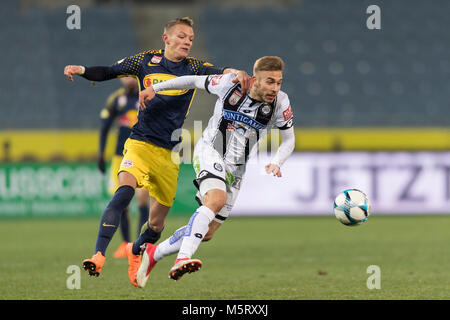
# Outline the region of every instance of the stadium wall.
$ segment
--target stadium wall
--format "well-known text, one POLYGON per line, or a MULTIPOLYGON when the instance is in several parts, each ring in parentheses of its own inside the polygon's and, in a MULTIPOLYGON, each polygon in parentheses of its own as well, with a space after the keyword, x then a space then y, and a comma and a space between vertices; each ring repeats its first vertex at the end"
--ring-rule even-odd
MULTIPOLYGON (((296 129, 296 151, 353 151, 357 150, 378 151, 393 151, 397 150, 416 151, 422 150, 429 151, 443 151, 450 150, 450 131, 446 128, 437 127, 433 128, 314 128, 296 129)), ((0 161, 35 161, 39 162, 58 161, 95 161, 98 153, 98 130, 6 130, 0 132, 0 161)), ((113 155, 116 137, 112 129, 105 152, 108 158, 113 155)), ((190 138, 193 143, 196 135, 194 130, 186 130, 190 133, 185 140, 190 138)))
MULTIPOLYGON (((353 188, 363 190, 368 196, 372 205, 372 214, 450 214, 450 152, 432 152, 428 151, 406 152, 386 152, 348 151, 346 152, 298 152, 293 154, 282 167, 282 178, 276 178, 265 174, 264 167, 270 160, 270 153, 262 152, 249 161, 247 172, 240 186, 241 190, 233 212, 233 216, 290 215, 331 215, 334 197, 343 190, 353 188)), ((99 216, 112 196, 108 193, 109 175, 102 175, 94 163, 60 162, 58 163, 0 163, 0 218, 15 217, 50 217, 99 216)), ((194 198, 196 190, 192 182, 195 175, 191 164, 181 164, 177 194, 171 215, 189 216, 198 206, 194 198)), ((136 204, 133 200, 131 210, 132 214, 137 212, 136 204)))

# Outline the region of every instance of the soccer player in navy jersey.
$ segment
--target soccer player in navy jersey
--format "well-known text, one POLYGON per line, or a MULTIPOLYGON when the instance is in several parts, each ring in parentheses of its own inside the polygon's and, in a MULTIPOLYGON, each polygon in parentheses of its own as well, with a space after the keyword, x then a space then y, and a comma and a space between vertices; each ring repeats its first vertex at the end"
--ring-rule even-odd
MULTIPOLYGON (((176 193, 179 163, 172 158, 172 150, 180 141, 172 141, 172 132, 181 128, 188 113, 196 89, 172 90, 162 91, 139 112, 138 120, 124 146, 124 156, 118 172, 119 187, 103 213, 100 224, 93 258, 83 260, 83 266, 91 276, 98 276, 105 261, 105 251, 119 224, 121 213, 129 204, 137 188, 145 187, 149 190, 150 198, 149 220, 143 227, 137 240, 127 246, 129 267, 128 273, 131 284, 137 286, 136 275, 141 262, 141 246, 145 243, 156 243, 161 235, 167 215, 173 203, 176 193)), ((249 89, 250 77, 245 71, 229 68, 219 69, 206 62, 188 56, 194 40, 193 22, 189 17, 173 19, 165 26, 162 38, 165 45, 163 50, 150 50, 121 60, 111 66, 88 67, 77 65, 67 65, 63 73, 72 81, 75 74, 92 81, 102 81, 125 76, 137 77, 140 90, 163 81, 185 75, 202 75, 232 73, 236 75, 235 82, 240 82, 245 93, 249 89)))
MULTIPOLYGON (((101 111, 100 115, 101 121, 98 159, 97 163, 99 169, 102 173, 106 173, 106 165, 104 153, 109 132, 113 124, 117 122, 118 129, 117 136, 117 140, 114 154, 111 159, 111 165, 109 171, 110 178, 108 188, 109 193, 113 195, 118 187, 118 179, 117 174, 122 160, 124 144, 130 135, 132 126, 136 125, 139 106, 138 97, 138 84, 135 78, 131 77, 122 77, 120 80, 123 86, 112 93, 108 98, 105 106, 101 111)), ((129 207, 126 207, 122 215, 119 225, 123 240, 119 247, 114 251, 114 258, 127 258, 126 245, 131 242, 130 231, 130 226, 129 207)), ((148 189, 142 188, 137 190, 137 199, 139 212, 138 231, 138 236, 143 225, 148 221, 149 207, 148 189)))

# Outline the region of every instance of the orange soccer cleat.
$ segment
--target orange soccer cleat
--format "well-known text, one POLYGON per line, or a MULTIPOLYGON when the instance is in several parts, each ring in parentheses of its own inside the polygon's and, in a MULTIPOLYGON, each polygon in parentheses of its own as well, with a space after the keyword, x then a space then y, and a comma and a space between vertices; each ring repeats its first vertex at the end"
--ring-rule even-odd
POLYGON ((131 242, 127 244, 126 248, 128 259, 128 276, 130 281, 133 285, 137 287, 138 286, 137 281, 137 272, 141 264, 141 256, 139 255, 134 255, 132 252, 133 242, 132 244, 131 242))
POLYGON ((83 260, 82 263, 84 269, 88 271, 90 276, 93 276, 98 277, 101 271, 103 265, 106 259, 99 250, 97 253, 92 256, 92 258, 83 260))
POLYGON ((190 273, 198 271, 202 266, 202 262, 200 260, 196 259, 182 258, 184 259, 176 259, 174 266, 170 269, 169 274, 169 278, 175 280, 175 281, 179 279, 186 273, 190 273))
POLYGON ((128 255, 127 254, 126 247, 128 243, 129 242, 123 241, 113 254, 114 258, 127 258, 128 255))

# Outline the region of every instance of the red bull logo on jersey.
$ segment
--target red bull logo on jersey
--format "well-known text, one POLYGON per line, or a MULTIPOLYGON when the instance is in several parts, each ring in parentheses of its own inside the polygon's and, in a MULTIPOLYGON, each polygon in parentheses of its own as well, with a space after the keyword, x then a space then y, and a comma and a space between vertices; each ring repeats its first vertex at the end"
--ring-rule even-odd
POLYGON ((122 166, 125 167, 131 167, 133 166, 133 162, 130 160, 125 160, 122 162, 122 166))
MULTIPOLYGON (((152 73, 154 74, 149 74, 144 77, 143 82, 144 88, 147 88, 155 84, 163 82, 172 79, 177 78, 177 76, 170 74, 156 73, 152 73)), ((188 92, 190 90, 187 89, 183 90, 168 90, 160 91, 156 94, 165 95, 175 96, 178 95, 182 95, 188 92)))
POLYGON ((156 55, 152 57, 151 62, 151 63, 156 64, 161 63, 159 62, 163 59, 162 58, 161 56, 156 56, 156 55))

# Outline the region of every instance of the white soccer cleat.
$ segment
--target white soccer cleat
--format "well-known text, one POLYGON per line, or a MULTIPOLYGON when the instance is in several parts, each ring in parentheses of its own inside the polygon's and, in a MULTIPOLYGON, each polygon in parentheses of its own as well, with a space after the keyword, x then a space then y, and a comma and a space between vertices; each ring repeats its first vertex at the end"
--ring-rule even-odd
POLYGON ((154 258, 154 254, 156 250, 157 246, 146 242, 145 247, 142 256, 141 264, 137 272, 136 278, 138 287, 142 287, 141 288, 145 287, 147 281, 150 273, 153 268, 156 264, 157 262, 154 258))
POLYGON ((177 259, 174 264, 174 266, 170 269, 169 274, 169 278, 175 280, 175 281, 179 279, 186 273, 190 273, 198 271, 202 266, 202 262, 201 261, 197 259, 192 259, 187 258, 183 259, 177 259))

